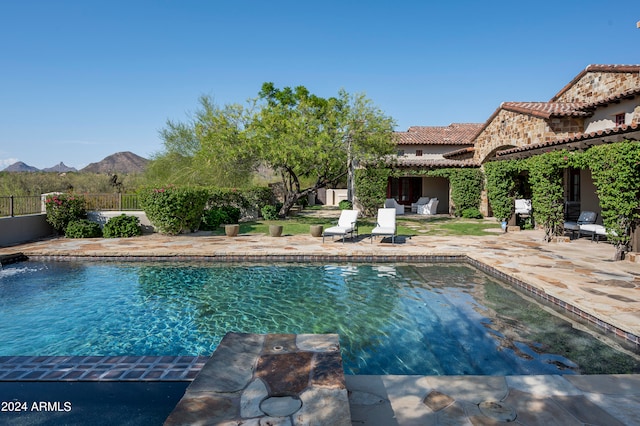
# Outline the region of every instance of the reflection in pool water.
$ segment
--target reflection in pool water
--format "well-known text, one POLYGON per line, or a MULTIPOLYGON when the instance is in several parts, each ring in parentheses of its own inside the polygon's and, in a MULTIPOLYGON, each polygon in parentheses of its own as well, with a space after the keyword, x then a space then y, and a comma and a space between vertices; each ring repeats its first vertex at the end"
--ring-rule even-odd
POLYGON ((279 265, 182 263, 29 262, 4 268, 0 273, 0 355, 209 355, 226 332, 273 333, 339 333, 341 342, 345 372, 351 374, 470 375, 640 373, 640 364, 635 357, 618 352, 510 289, 471 267, 459 264, 435 265, 399 264, 312 265, 284 264, 279 265))

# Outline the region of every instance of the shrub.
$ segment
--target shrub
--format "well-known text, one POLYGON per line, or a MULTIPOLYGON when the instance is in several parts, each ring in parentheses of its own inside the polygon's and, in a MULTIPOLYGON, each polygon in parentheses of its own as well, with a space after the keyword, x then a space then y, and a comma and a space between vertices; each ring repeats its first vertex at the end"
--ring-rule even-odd
POLYGON ((481 219, 484 217, 481 213, 478 208, 473 207, 469 207, 469 208, 464 209, 461 214, 462 218, 473 219, 481 219))
POLYGON ((209 197, 208 191, 201 188, 178 187, 170 186, 163 188, 145 188, 140 191, 140 202, 148 218, 157 230, 161 233, 171 235, 176 235, 181 232, 189 230, 194 231, 198 229, 202 218, 203 211, 209 197))
POLYGON ((372 216, 376 214, 379 207, 383 205, 386 198, 386 192, 388 179, 390 175, 390 170, 385 167, 378 167, 373 166, 360 169, 356 169, 355 173, 356 189, 356 195, 358 203, 362 206, 363 212, 366 216, 372 216))
POLYGON ((104 237, 108 238, 129 237, 138 236, 142 234, 142 231, 139 218, 135 216, 128 216, 122 213, 122 215, 109 219, 107 223, 104 225, 103 232, 104 237))
POLYGON ((353 208, 353 203, 347 200, 341 200, 338 205, 339 209, 344 210, 349 210, 353 208))
POLYGON ((80 196, 63 194, 54 194, 46 197, 45 202, 47 216, 46 220, 59 234, 63 234, 71 221, 86 218, 86 203, 84 198, 80 196))
POLYGON ((261 210, 262 217, 266 220, 276 220, 278 217, 278 210, 275 206, 271 205, 265 205, 261 210))
POLYGON ((77 219, 69 222, 66 228, 65 233, 66 238, 96 238, 102 236, 102 232, 99 224, 90 221, 86 219, 77 219))
POLYGON ((215 230, 222 224, 238 224, 240 217, 240 209, 232 206, 222 206, 224 207, 211 208, 204 211, 202 223, 202 229, 207 230, 215 230))

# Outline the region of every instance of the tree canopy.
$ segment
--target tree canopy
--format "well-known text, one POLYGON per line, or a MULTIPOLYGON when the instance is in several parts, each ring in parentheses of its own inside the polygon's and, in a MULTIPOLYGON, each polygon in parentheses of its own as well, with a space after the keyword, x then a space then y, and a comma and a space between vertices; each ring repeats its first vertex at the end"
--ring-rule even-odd
POLYGON ((285 200, 279 214, 285 216, 297 200, 316 190, 341 180, 359 163, 379 160, 396 150, 392 135, 394 122, 362 94, 352 95, 341 89, 335 97, 323 98, 310 93, 304 86, 276 88, 273 83, 264 83, 257 97, 244 106, 235 104, 219 107, 207 96, 200 97, 200 107, 190 122, 184 123, 170 121, 160 133, 166 150, 156 158, 150 170, 163 177, 166 183, 195 183, 222 186, 241 186, 250 183, 252 175, 260 165, 266 167, 279 175, 284 188, 285 200))

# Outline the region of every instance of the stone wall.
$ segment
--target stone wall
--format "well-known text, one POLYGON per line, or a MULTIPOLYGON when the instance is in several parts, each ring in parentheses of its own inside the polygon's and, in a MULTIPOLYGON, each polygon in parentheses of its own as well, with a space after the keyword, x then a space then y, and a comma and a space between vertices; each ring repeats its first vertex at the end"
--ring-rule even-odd
POLYGON ((576 82, 565 91, 552 100, 559 102, 596 102, 608 98, 613 95, 623 93, 629 90, 640 88, 640 73, 636 72, 587 72, 576 82))
POLYGON ((475 150, 475 160, 482 162, 491 154, 499 148, 514 147, 549 141, 564 137, 570 136, 583 130, 584 123, 582 119, 553 117, 549 120, 503 109, 495 116, 491 122, 476 139, 475 150))

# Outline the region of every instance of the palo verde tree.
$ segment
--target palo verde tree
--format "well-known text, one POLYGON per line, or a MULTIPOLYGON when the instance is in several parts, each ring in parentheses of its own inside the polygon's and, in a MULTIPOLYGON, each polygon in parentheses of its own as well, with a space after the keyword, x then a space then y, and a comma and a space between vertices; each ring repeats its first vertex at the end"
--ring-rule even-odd
POLYGON ((271 83, 264 83, 257 99, 257 109, 249 128, 251 149, 257 159, 281 175, 286 198, 278 215, 284 216, 299 199, 320 188, 344 178, 356 163, 382 157, 393 152, 395 148, 392 137, 394 121, 385 115, 362 95, 352 96, 341 90, 337 97, 323 98, 312 94, 304 87, 278 89, 271 83), (313 182, 304 188, 302 184, 303 180, 313 182))
POLYGON ((254 158, 246 147, 246 125, 250 113, 242 106, 235 104, 218 107, 209 96, 202 96, 199 101, 200 105, 190 121, 186 122, 167 121, 166 127, 159 132, 163 140, 165 151, 156 156, 147 168, 146 176, 150 184, 212 185, 220 187, 246 187, 250 182, 255 164, 254 158))
POLYGON ((576 161, 579 166, 590 169, 600 202, 601 214, 604 225, 608 232, 608 237, 616 246, 615 260, 621 260, 629 249, 631 230, 640 217, 639 211, 640 203, 640 142, 624 142, 594 146, 583 153, 576 161))

